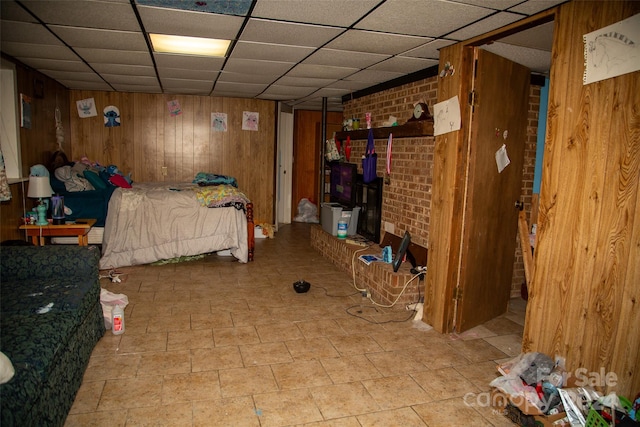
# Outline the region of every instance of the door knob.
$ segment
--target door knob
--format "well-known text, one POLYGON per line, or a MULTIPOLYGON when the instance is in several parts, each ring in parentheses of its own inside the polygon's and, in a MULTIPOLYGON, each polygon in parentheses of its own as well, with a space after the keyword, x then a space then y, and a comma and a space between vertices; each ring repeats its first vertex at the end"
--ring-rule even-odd
POLYGON ((522 201, 518 200, 515 203, 515 208, 518 210, 522 211, 524 209, 524 205, 522 201))

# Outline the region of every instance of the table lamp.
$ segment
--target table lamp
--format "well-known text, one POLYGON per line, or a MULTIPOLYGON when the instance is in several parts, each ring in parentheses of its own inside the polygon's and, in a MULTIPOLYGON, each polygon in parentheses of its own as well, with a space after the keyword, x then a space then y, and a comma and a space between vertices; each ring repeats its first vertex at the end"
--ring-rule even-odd
POLYGON ((39 203, 36 209, 38 216, 38 218, 35 224, 41 226, 49 225, 46 216, 46 212, 47 208, 44 204, 42 199, 51 197, 53 193, 50 183, 49 177, 43 176, 29 176, 29 185, 27 197, 32 198, 39 198, 39 203))

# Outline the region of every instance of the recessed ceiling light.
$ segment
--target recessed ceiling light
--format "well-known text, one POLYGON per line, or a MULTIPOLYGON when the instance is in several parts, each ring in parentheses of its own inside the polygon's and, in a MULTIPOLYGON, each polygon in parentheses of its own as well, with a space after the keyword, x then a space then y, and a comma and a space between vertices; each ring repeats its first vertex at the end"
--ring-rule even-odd
POLYGON ((155 52, 204 56, 221 57, 225 56, 230 44, 230 40, 226 40, 205 38, 156 34, 150 33, 149 35, 155 52))

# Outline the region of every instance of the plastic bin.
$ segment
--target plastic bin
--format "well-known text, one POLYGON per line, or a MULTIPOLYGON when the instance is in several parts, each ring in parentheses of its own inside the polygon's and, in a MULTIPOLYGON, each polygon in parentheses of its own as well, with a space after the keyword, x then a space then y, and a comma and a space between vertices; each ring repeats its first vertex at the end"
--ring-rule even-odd
POLYGON ((348 224, 347 235, 353 235, 357 234, 357 227, 360 207, 356 206, 352 209, 343 207, 343 206, 337 203, 321 203, 321 224, 324 231, 336 237, 338 233, 338 222, 341 220, 346 220, 348 224))

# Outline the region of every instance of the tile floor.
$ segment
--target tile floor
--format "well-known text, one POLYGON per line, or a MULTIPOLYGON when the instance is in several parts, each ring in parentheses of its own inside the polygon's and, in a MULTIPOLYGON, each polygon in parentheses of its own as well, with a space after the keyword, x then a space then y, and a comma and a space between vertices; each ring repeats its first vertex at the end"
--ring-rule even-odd
POLYGON ((459 335, 443 335, 411 321, 411 313, 402 309, 377 308, 355 293, 350 275, 337 269, 309 246, 309 224, 284 225, 273 239, 256 240, 256 261, 242 265, 227 257, 209 256, 202 260, 158 266, 151 265, 123 268, 122 284, 102 279, 102 286, 115 293, 125 293, 130 301, 125 311, 126 332, 116 337, 108 330, 95 349, 65 426, 272 426, 514 426, 511 422, 488 406, 488 383, 496 376, 495 361, 519 355, 525 306, 521 299, 512 300, 508 314, 459 335), (311 282, 310 292, 296 295, 291 284, 301 278, 311 282))

